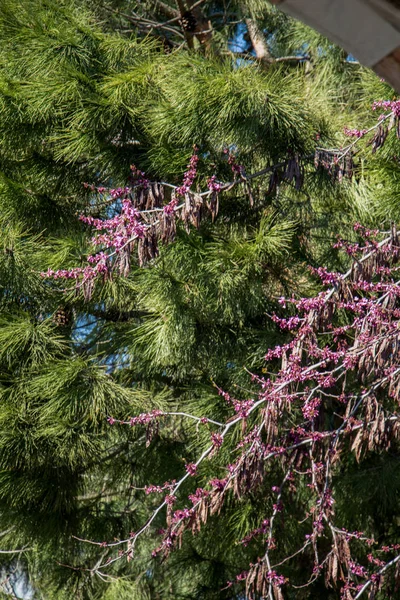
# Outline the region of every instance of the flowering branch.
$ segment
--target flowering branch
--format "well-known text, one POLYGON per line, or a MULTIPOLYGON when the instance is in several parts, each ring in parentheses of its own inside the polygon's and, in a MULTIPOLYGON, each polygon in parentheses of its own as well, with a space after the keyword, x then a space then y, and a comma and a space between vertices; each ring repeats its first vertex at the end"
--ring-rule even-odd
MULTIPOLYGON (((378 591, 384 584, 381 575, 398 562, 400 555, 386 563, 370 553, 367 560, 380 570, 370 576, 368 569, 355 561, 351 546, 354 540, 370 545, 374 539, 359 531, 349 533, 336 523, 334 477, 341 454, 350 449, 359 462, 367 452, 384 452, 400 440, 400 416, 398 409, 400 394, 400 284, 397 277, 400 243, 395 225, 387 237, 356 224, 355 231, 363 240, 361 245, 340 240, 334 246, 345 252, 353 264, 345 274, 329 272, 324 266, 310 271, 326 289, 312 298, 279 298, 279 314, 271 315, 272 322, 291 336, 288 342, 268 350, 264 359, 271 364, 269 378, 251 374, 253 382, 260 386, 256 398, 236 399, 219 389, 233 414, 224 422, 179 411, 142 413, 125 421, 107 417, 110 425, 146 426, 146 446, 156 435, 164 417, 180 417, 218 428, 209 432, 209 441, 195 462, 185 462, 185 473, 174 481, 144 487, 145 493, 164 493, 164 497, 140 528, 124 539, 111 542, 82 540, 118 553, 100 559, 91 572, 107 578, 103 570, 121 559, 132 560, 138 539, 151 531, 155 520, 162 511, 166 513, 166 528, 153 555, 168 554, 181 540, 186 531, 198 532, 211 516, 221 511, 229 494, 239 498, 265 488, 268 476, 277 471, 269 464, 276 463, 283 474, 278 487, 274 485, 266 500, 270 508, 260 526, 248 533, 242 541, 245 546, 255 537, 262 536, 265 547, 258 560, 236 576, 236 583, 244 581, 249 600, 258 595, 272 600, 283 600, 282 586, 303 587, 310 585, 324 572, 327 587, 341 583, 343 600, 356 600, 369 588, 378 591), (303 520, 311 524, 304 542, 286 556, 271 557, 280 550, 274 539, 274 531, 284 510, 287 490, 294 494, 299 482, 307 488, 310 507, 303 520), (190 505, 175 509, 183 483, 201 475, 204 460, 219 459, 221 447, 238 437, 233 462, 225 466, 226 477, 213 477, 189 496, 190 505), (275 570, 302 552, 312 552, 313 568, 308 581, 301 586, 295 585, 275 570), (332 406, 331 426, 326 428, 322 414, 332 406), (320 539, 328 537, 333 544, 328 552, 320 539), (240 423, 241 433, 229 435, 240 423), (362 578, 365 583, 355 584, 356 578, 362 578), (289 307, 292 314, 282 312, 289 307)), ((304 176, 304 159, 295 154, 283 162, 248 176, 231 152, 226 152, 234 180, 223 184, 213 175, 207 179, 207 190, 200 193, 191 191, 197 176, 199 150, 195 148, 180 186, 149 181, 142 172, 132 166, 130 186, 108 191, 104 188, 93 188, 100 196, 109 193, 112 199, 121 203, 121 210, 114 218, 104 220, 82 215, 81 220, 96 230, 91 243, 100 250, 88 258, 89 266, 47 273, 48 277, 74 279, 89 299, 97 275, 107 279, 116 267, 122 275, 128 274, 135 241, 140 265, 158 255, 158 242, 170 243, 175 237, 178 218, 190 229, 191 224, 198 228, 205 215, 218 216, 218 194, 242 183, 252 203, 251 180, 270 172, 269 193, 273 192, 283 179, 300 189, 304 176), (170 201, 165 201, 165 187, 172 188, 170 201)), ((367 130, 346 130, 356 140, 340 151, 316 148, 315 167, 327 169, 333 178, 351 177, 353 172, 352 152, 355 145, 370 132, 376 131, 371 143, 373 152, 382 146, 392 126, 400 137, 400 101, 374 103, 390 113, 380 117, 378 123, 367 130), (388 129, 382 125, 390 119, 388 129)))
MULTIPOLYGON (((261 388, 257 399, 238 400, 219 389, 220 394, 235 413, 224 423, 179 411, 167 413, 155 411, 124 421, 109 420, 110 424, 146 425, 151 437, 157 433, 159 417, 177 416, 216 426, 220 431, 210 433, 210 442, 194 463, 186 463, 185 472, 179 480, 159 486, 146 486, 146 493, 168 491, 163 500, 140 528, 125 539, 112 542, 90 542, 111 549, 122 546, 127 548, 95 566, 94 572, 104 577, 103 570, 118 560, 133 558, 136 543, 150 528, 161 511, 166 509, 166 528, 160 545, 154 550, 153 555, 168 554, 189 528, 194 534, 205 524, 209 516, 218 513, 222 508, 228 493, 240 498, 264 485, 268 464, 273 458, 281 465, 284 475, 279 486, 273 486, 272 513, 259 527, 248 534, 242 542, 246 545, 256 536, 264 534, 266 547, 263 556, 246 571, 237 575, 236 582, 245 581, 248 598, 260 594, 274 600, 283 599, 281 587, 292 584, 274 569, 312 547, 315 565, 308 586, 324 571, 327 585, 336 584, 339 578, 343 584, 343 598, 356 600, 370 585, 383 586, 379 571, 360 585, 354 584, 354 577, 367 577, 367 571, 352 559, 350 544, 353 538, 368 545, 374 542, 361 532, 348 532, 335 523, 334 471, 347 440, 358 461, 366 452, 387 450, 393 442, 400 440, 400 414, 396 411, 400 394, 400 368, 397 363, 400 352, 400 285, 393 278, 400 253, 400 243, 394 226, 390 235, 379 242, 377 232, 366 229, 357 224, 355 228, 364 240, 364 245, 356 245, 339 240, 336 245, 353 258, 353 265, 345 274, 331 273, 322 268, 312 271, 329 289, 312 298, 292 299, 280 298, 282 309, 291 304, 297 310, 297 317, 274 317, 276 324, 292 332, 293 340, 266 353, 267 362, 281 361, 281 368, 268 380, 253 374, 253 379, 261 388), (271 553, 276 551, 274 526, 285 506, 285 487, 296 490, 295 481, 307 479, 312 508, 306 519, 312 517, 311 529, 300 548, 272 564, 271 553), (234 452, 238 455, 233 463, 226 466, 227 475, 224 479, 211 478, 205 486, 189 496, 192 506, 173 510, 180 488, 191 477, 197 477, 203 460, 217 456, 230 431, 238 424, 242 424, 242 434, 234 452), (341 422, 329 430, 323 429, 320 413, 327 397, 336 404, 335 416, 341 422), (331 532, 332 548, 327 554, 319 542, 331 532), (288 427, 288 414, 296 424, 288 427), (331 340, 329 346, 324 342, 328 333, 331 340)), ((370 553, 368 561, 379 566, 382 573, 396 563, 398 558, 383 564, 370 553)))
POLYGON ((376 582, 384 572, 395 565, 400 559, 400 555, 397 555, 396 557, 387 563, 364 584, 358 592, 354 599, 354 600, 358 600, 368 588, 376 582))

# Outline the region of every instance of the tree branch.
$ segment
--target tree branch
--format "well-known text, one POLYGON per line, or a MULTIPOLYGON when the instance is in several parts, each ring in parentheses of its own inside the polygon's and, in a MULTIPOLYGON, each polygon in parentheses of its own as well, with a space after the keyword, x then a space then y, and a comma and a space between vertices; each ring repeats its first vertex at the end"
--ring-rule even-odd
POLYGON ((271 56, 264 35, 260 30, 257 24, 253 19, 247 18, 245 21, 249 35, 252 46, 255 52, 257 58, 260 62, 267 63, 271 62, 271 56))

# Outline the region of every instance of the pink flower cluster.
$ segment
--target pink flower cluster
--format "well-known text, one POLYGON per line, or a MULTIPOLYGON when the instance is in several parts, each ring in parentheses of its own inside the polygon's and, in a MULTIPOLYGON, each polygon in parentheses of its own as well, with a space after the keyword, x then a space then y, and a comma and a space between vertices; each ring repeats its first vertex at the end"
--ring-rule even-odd
POLYGON ((244 168, 243 166, 238 164, 235 155, 228 150, 229 149, 224 149, 224 153, 228 155, 228 163, 231 167, 232 172, 236 175, 240 175, 244 173, 244 168))
POLYGON ((379 234, 379 230, 375 229, 371 229, 364 226, 360 223, 356 222, 353 227, 354 231, 358 233, 363 238, 367 240, 367 239, 376 238, 379 234))
POLYGON ((136 186, 139 186, 144 188, 146 190, 149 185, 149 181, 145 176, 145 172, 142 171, 132 164, 130 167, 131 171, 131 177, 136 186))
POLYGON ((321 398, 315 397, 311 398, 304 403, 301 409, 304 417, 307 420, 311 420, 318 416, 319 412, 319 407, 321 403, 321 398))
POLYGON ((145 486, 145 493, 148 495, 154 493, 161 493, 166 490, 170 490, 174 488, 176 484, 176 480, 172 480, 171 482, 166 482, 161 486, 151 485, 145 486))
POLYGON ((303 319, 299 318, 301 317, 295 316, 287 318, 279 318, 277 315, 273 314, 271 318, 274 322, 278 324, 281 329, 291 331, 296 329, 303 320, 303 319))
POLYGON ((375 557, 371 554, 371 553, 367 555, 367 558, 370 563, 375 565, 379 567, 384 567, 386 564, 386 562, 375 557))
MULTIPOLYGON (((94 247, 102 247, 108 250, 112 250, 111 255, 101 251, 96 254, 88 256, 88 262, 95 266, 78 267, 56 270, 49 269, 45 272, 41 273, 42 277, 57 279, 77 279, 82 276, 84 280, 92 280, 100 274, 107 275, 109 267, 108 263, 112 254, 117 253, 133 239, 138 238, 143 238, 145 233, 145 225, 141 222, 139 210, 135 209, 130 199, 125 197, 122 204, 121 213, 110 219, 103 220, 95 218, 91 216, 81 215, 80 220, 86 224, 103 233, 95 234, 91 241, 94 247)), ((110 190, 118 196, 125 194, 125 190, 130 188, 119 188, 116 190, 110 190)))
POLYGON ((172 522, 174 524, 180 523, 183 520, 190 518, 193 514, 193 509, 185 508, 183 509, 179 509, 177 510, 173 513, 172 522))
POLYGON ((360 250, 360 246, 358 243, 354 243, 346 241, 347 240, 338 239, 338 240, 333 246, 333 248, 338 249, 344 249, 346 253, 350 256, 356 256, 360 250))
POLYGON ((324 285, 330 286, 338 281, 338 274, 336 273, 329 272, 325 267, 321 267, 317 268, 310 267, 311 272, 319 277, 324 285))
POLYGON ((164 214, 171 215, 175 212, 175 210, 178 204, 178 199, 177 201, 176 197, 173 197, 169 203, 163 207, 164 214))
POLYGON ((368 576, 368 572, 366 568, 350 560, 349 564, 349 568, 350 572, 360 577, 367 578, 368 576))
POLYGON ((103 220, 81 215, 80 219, 86 224, 91 226, 100 231, 105 231, 108 233, 96 234, 92 239, 93 246, 103 246, 107 248, 112 248, 118 251, 132 238, 140 238, 144 236, 145 227, 140 221, 140 213, 133 205, 130 199, 126 198, 123 201, 121 213, 111 219, 103 220))
POLYGON ((131 418, 127 421, 123 421, 115 419, 112 417, 108 417, 107 420, 110 425, 116 424, 124 424, 132 426, 141 425, 146 425, 151 422, 164 415, 163 411, 157 409, 147 413, 142 413, 137 416, 131 418))
POLYGON ((269 532, 268 531, 270 524, 270 520, 268 519, 264 519, 260 527, 257 528, 248 533, 239 543, 244 545, 246 547, 250 542, 253 538, 261 534, 265 535, 269 532))
POLYGON ((277 574, 277 572, 273 570, 270 570, 267 574, 267 576, 268 580, 277 585, 284 585, 287 581, 285 577, 277 574))
POLYGON ((197 488, 195 493, 189 495, 189 499, 192 503, 193 505, 197 505, 203 497, 204 498, 205 498, 209 496, 210 492, 202 488, 197 488))
POLYGON ((218 490, 222 490, 224 489, 226 485, 228 480, 227 479, 223 479, 213 478, 209 482, 212 487, 218 490))
POLYGON ((175 495, 171 494, 167 494, 164 499, 166 504, 170 506, 171 506, 175 503, 177 499, 175 495))
POLYGON ((212 443, 215 449, 219 449, 222 446, 223 442, 223 438, 221 434, 219 433, 214 433, 214 431, 211 435, 211 437, 212 443))
POLYGON ((242 418, 244 419, 247 417, 251 410, 254 404, 254 400, 253 399, 249 399, 244 401, 234 400, 232 401, 235 412, 242 418))
POLYGON ((393 544, 395 545, 387 546, 382 546, 381 551, 386 553, 395 551, 396 552, 400 550, 400 544, 393 544))
POLYGON ((196 177, 197 173, 197 166, 199 158, 198 155, 198 147, 194 146, 192 155, 189 163, 187 168, 188 170, 184 173, 183 184, 176 189, 176 195, 180 196, 184 196, 190 189, 196 177))
POLYGON ((398 118, 400 115, 400 100, 393 100, 391 101, 374 101, 372 106, 372 110, 377 110, 377 108, 382 108, 386 111, 390 111, 393 112, 398 118))
POLYGON ((107 264, 103 261, 99 261, 95 267, 86 266, 85 268, 76 267, 69 269, 60 269, 55 271, 49 268, 47 271, 41 273, 42 278, 51 278, 55 280, 60 279, 74 279, 76 280, 82 276, 86 280, 93 279, 102 273, 104 274, 108 272, 107 264))
POLYGON ((185 465, 185 468, 187 472, 190 476, 195 476, 197 472, 197 465, 194 463, 189 463, 185 465))
POLYGON ((350 129, 352 128, 344 127, 344 134, 349 137, 353 137, 360 138, 364 136, 368 131, 369 130, 365 129, 360 130, 356 128, 350 129))
POLYGON ((218 193, 220 192, 222 188, 222 184, 216 180, 216 175, 211 176, 207 181, 207 185, 208 189, 212 192, 218 193))

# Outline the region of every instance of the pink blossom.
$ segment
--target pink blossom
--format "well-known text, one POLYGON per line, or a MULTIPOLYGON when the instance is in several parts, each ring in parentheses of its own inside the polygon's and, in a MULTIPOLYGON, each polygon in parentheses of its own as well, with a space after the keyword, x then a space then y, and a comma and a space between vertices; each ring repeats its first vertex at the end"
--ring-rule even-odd
POLYGON ((194 463, 189 463, 185 465, 186 470, 189 475, 192 476, 196 475, 197 471, 197 465, 194 463))
POLYGON ((175 190, 177 196, 184 196, 190 189, 196 177, 197 173, 197 166, 199 158, 198 155, 198 149, 195 145, 193 148, 193 153, 189 162, 188 166, 188 170, 185 172, 182 185, 175 190))
POLYGON ((218 182, 215 175, 214 175, 207 180, 207 185, 208 189, 212 192, 218 193, 221 191, 222 185, 222 184, 218 182))
POLYGON ((347 127, 344 127, 344 134, 349 137, 353 137, 360 138, 364 136, 368 131, 367 129, 361 129, 363 130, 355 129, 351 129, 347 127))
POLYGON ((221 434, 212 432, 214 433, 211 434, 211 438, 214 448, 218 449, 222 446, 223 440, 223 438, 221 434))

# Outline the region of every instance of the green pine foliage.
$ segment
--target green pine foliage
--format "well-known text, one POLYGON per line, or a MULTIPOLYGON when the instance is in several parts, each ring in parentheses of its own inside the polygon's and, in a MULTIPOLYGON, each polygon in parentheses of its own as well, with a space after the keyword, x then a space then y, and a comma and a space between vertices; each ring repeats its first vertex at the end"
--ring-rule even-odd
MULTIPOLYGON (((262 551, 256 540, 246 548, 236 542, 258 524, 273 502, 268 490, 275 482, 272 475, 258 495, 232 502, 196 538, 186 534, 183 547, 164 564, 150 558, 158 537, 148 534, 132 562, 120 561, 110 568, 110 581, 93 577, 90 570, 109 555, 109 550, 76 540, 110 541, 126 537, 143 523, 158 499, 142 490, 147 483, 160 484, 183 474, 185 461, 194 460, 209 441, 209 431, 177 417, 167 419, 146 450, 146 429, 108 425, 107 416, 122 419, 157 408, 222 419, 230 412, 214 384, 245 399, 257 390, 244 367, 262 373, 265 349, 286 338, 269 319, 281 295, 306 295, 316 290, 306 264, 345 267, 331 247, 338 233, 351 237, 354 220, 385 227, 398 216, 400 183, 397 142, 393 135, 378 155, 365 148, 357 159, 355 179, 338 184, 312 166, 315 144, 328 147, 344 145, 343 125, 367 127, 374 123, 371 101, 392 96, 388 87, 309 29, 282 15, 264 1, 232 2, 228 19, 223 2, 205 2, 202 9, 214 26, 211 46, 188 48, 181 30, 143 29, 123 16, 134 14, 150 19, 173 18, 176 2, 96 2, 72 0, 0 0, 0 531, 0 550, 23 549, 18 555, 0 555, 5 570, 27 575, 35 599, 129 600, 239 598, 241 593, 223 588, 262 551), (195 143, 199 148, 199 173, 194 187, 203 191, 210 174, 228 182, 233 176, 222 149, 230 147, 248 175, 287 158, 289 152, 304 156, 305 182, 301 191, 285 181, 269 192, 269 172, 251 181, 254 207, 242 185, 221 195, 217 221, 204 221, 198 230, 178 228, 176 243, 160 248, 160 256, 142 269, 135 262, 128 277, 97 282, 90 302, 69 282, 42 279, 40 271, 84 265, 91 248, 91 230, 76 218, 84 210, 103 218, 110 214, 81 183, 116 186, 125 185, 131 163, 144 170, 149 178, 179 184, 195 143), (253 18, 264 33, 272 59, 304 54, 305 59, 258 64, 248 47, 240 57, 231 52, 229 40, 240 33, 244 18, 253 18)), ((379 457, 371 457, 367 465, 343 465, 342 519, 352 527, 351 497, 361 498, 357 511, 374 530, 380 522, 395 536, 394 513, 399 487, 392 462, 383 466, 379 457), (375 491, 389 480, 391 486, 383 504, 375 491), (376 475, 376 488, 369 487, 371 469, 376 475)), ((278 550, 283 554, 293 540, 303 540, 301 494, 294 500, 278 550)), ((236 436, 217 458, 200 468, 198 486, 230 460, 236 436)), ((338 598, 320 583, 295 598, 338 598)), ((297 577, 313 558, 306 554, 286 572, 297 577)), ((159 515, 155 527, 163 527, 163 515, 159 515)))

